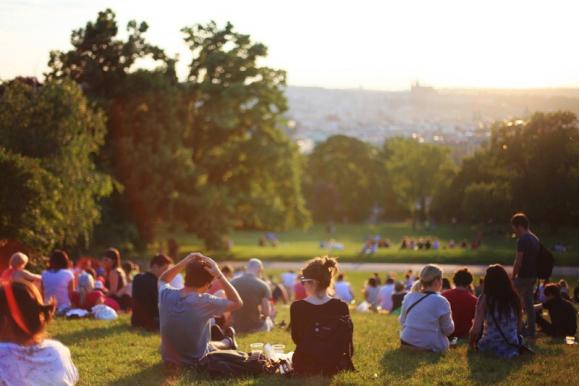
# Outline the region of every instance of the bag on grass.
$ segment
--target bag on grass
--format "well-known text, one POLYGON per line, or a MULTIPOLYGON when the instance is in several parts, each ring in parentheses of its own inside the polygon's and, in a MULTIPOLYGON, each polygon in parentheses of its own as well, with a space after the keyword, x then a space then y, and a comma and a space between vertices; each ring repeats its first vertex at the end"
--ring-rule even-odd
POLYGON ((114 320, 118 318, 118 316, 115 310, 110 307, 103 304, 98 304, 100 305, 97 305, 92 308, 92 312, 95 318, 95 319, 104 320, 114 320))
POLYGON ((254 376, 266 374, 272 374, 276 371, 276 367, 272 361, 268 360, 262 355, 255 357, 251 357, 246 353, 234 350, 218 350, 210 353, 201 360, 198 365, 198 369, 207 373, 212 377, 231 377, 254 376))
POLYGON ((363 301, 356 307, 356 311, 358 312, 365 313, 370 311, 370 305, 367 301, 363 301))

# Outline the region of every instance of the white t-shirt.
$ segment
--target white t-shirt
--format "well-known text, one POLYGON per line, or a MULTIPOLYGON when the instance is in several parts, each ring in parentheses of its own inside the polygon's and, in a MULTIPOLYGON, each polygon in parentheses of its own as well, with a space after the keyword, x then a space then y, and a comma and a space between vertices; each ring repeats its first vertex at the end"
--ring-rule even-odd
POLYGON ((336 297, 341 300, 342 300, 347 303, 349 303, 353 300, 351 292, 351 287, 349 282, 343 281, 338 281, 335 283, 335 287, 336 297))
POLYGON ((73 385, 77 383, 79 379, 78 372, 72 361, 69 349, 61 343, 54 340, 46 339, 38 345, 26 346, 22 346, 17 344, 11 343, 0 342, 0 385, 12 386, 23 385, 31 386, 52 385, 73 385))
POLYGON ((171 287, 178 289, 180 289, 184 288, 184 280, 182 275, 178 273, 170 283, 171 287))
POLYGON ((379 298, 381 307, 383 310, 392 311, 393 306, 392 295, 394 292, 394 284, 387 284, 381 288, 379 294, 379 298))
POLYGON ((284 287, 294 287, 296 281, 297 275, 294 273, 288 272, 286 272, 281 275, 284 287))
POLYGON ((51 297, 55 298, 57 307, 59 311, 65 308, 70 307, 71 303, 69 297, 69 291, 68 293, 69 283, 74 279, 74 275, 71 270, 65 269, 61 269, 57 271, 46 270, 42 272, 42 281, 44 292, 44 298, 47 302, 51 297))

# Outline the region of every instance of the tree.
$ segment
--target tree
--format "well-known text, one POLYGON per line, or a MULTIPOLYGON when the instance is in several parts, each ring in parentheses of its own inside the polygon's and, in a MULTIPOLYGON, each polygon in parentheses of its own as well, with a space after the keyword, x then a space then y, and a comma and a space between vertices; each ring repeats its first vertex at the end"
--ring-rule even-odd
POLYGON ((310 209, 318 221, 359 221, 368 219, 372 209, 381 199, 380 184, 380 162, 378 158, 379 150, 358 139, 342 135, 334 135, 315 147, 312 153, 308 158, 306 170, 306 192, 310 209))
POLYGON ((176 214, 205 241, 208 248, 222 248, 224 235, 235 225, 265 229, 285 229, 292 226, 303 226, 309 223, 309 214, 302 199, 297 148, 283 132, 283 113, 288 109, 283 92, 285 85, 285 72, 257 65, 258 60, 268 54, 264 44, 252 42, 249 36, 235 32, 230 22, 222 30, 213 22, 206 25, 196 25, 182 30, 193 55, 187 82, 190 115, 186 143, 192 151, 193 172, 188 184, 184 185, 176 202, 176 214))
POLYGON ((418 210, 421 221, 428 218, 428 205, 439 190, 443 190, 445 185, 451 181, 453 165, 449 157, 448 149, 439 145, 420 143, 413 139, 407 138, 394 138, 386 140, 383 149, 383 154, 386 168, 389 174, 392 187, 398 198, 400 203, 409 209, 413 215, 414 221, 418 210))
POLYGON ((44 250, 55 245, 65 246, 86 245, 93 227, 100 217, 99 199, 110 194, 112 188, 110 178, 96 170, 94 159, 103 143, 105 131, 103 114, 93 110, 77 85, 69 81, 52 81, 42 85, 17 80, 4 84, 0 93, 0 146, 6 167, 11 169, 8 188, 15 192, 23 191, 19 207, 23 217, 38 224, 27 224, 17 220, 10 226, 17 227, 9 232, 13 235, 23 235, 21 227, 41 227, 47 234, 25 237, 31 246, 44 250), (31 207, 24 208, 29 202, 31 207))

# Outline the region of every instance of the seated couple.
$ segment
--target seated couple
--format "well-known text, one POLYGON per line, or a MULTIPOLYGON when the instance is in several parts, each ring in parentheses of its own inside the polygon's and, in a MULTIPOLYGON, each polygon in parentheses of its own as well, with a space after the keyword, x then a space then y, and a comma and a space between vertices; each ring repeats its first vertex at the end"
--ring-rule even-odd
MULTIPOLYGON (((159 310, 161 341, 161 357, 166 364, 182 367, 194 367, 212 351, 227 349, 236 349, 234 329, 228 328, 223 333, 219 327, 211 325, 211 320, 227 312, 238 312, 245 304, 236 288, 244 292, 244 287, 240 285, 239 279, 229 282, 212 259, 199 253, 192 253, 159 276, 159 310), (185 287, 180 290, 171 287, 169 283, 180 271, 185 271, 185 287), (225 299, 207 293, 213 280, 218 280, 225 294, 225 299)), ((308 296, 303 300, 293 303, 290 310, 291 316, 291 334, 296 347, 293 359, 294 369, 297 374, 309 375, 314 374, 332 375, 340 371, 353 369, 351 358, 353 354, 352 335, 352 323, 346 303, 329 296, 328 291, 337 272, 336 260, 324 257, 311 260, 302 271, 301 279, 308 296)), ((256 272, 261 271, 261 263, 250 260, 246 275, 251 274, 252 265, 256 264, 256 272)), ((246 277, 246 281, 257 287, 259 283, 253 283, 252 277, 246 277)))

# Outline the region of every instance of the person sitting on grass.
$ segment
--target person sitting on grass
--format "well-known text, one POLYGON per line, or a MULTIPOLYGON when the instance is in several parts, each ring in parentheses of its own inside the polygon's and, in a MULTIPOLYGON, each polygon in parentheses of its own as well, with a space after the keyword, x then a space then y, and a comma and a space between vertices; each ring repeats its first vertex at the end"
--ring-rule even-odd
POLYGON ((34 274, 25 269, 29 259, 27 255, 21 252, 15 252, 11 257, 9 261, 9 268, 3 271, 1 277, 0 275, 0 280, 17 281, 26 281, 31 282, 35 284, 40 285, 41 281, 41 275, 34 274))
POLYGON ((351 286, 349 282, 344 279, 344 274, 340 273, 337 278, 335 285, 335 296, 349 305, 354 299, 354 294, 351 286))
POLYGON ((105 278, 105 286, 107 289, 107 296, 115 301, 120 305, 122 309, 126 309, 127 305, 122 297, 120 293, 127 283, 127 280, 125 272, 121 266, 121 259, 119 251, 114 248, 109 248, 103 255, 103 265, 106 271, 105 278))
POLYGON ((66 252, 61 250, 54 250, 50 257, 48 269, 42 272, 42 287, 45 300, 55 299, 57 314, 64 314, 71 307, 71 296, 75 289, 75 280, 73 272, 69 269, 70 265, 70 261, 66 252))
POLYGON ((570 300, 569 287, 567 282, 563 279, 562 278, 559 282, 560 290, 561 294, 561 298, 565 299, 566 300, 570 300))
POLYGON ((72 361, 69 349, 57 340, 45 339, 46 327, 50 322, 55 310, 55 303, 45 304, 37 287, 27 282, 15 282, 3 281, 0 285, 0 385, 75 385, 79 380, 78 372, 72 361))
POLYGON ((559 284, 547 284, 544 289, 545 303, 536 305, 536 320, 543 332, 553 337, 558 337, 575 336, 577 327, 577 312, 573 304, 562 296, 559 284), (551 322, 549 322, 542 317, 542 309, 548 310, 551 322))
POLYGON ((372 277, 368 279, 367 283, 363 289, 363 292, 365 300, 369 305, 370 310, 377 311, 380 302, 379 297, 380 288, 377 283, 375 278, 372 277))
POLYGON ((302 376, 317 375, 332 376, 341 371, 354 370, 352 362, 353 349, 352 338, 353 328, 348 306, 344 301, 331 297, 328 293, 337 270, 337 263, 334 258, 324 257, 318 257, 309 261, 302 270, 300 279, 304 284, 308 296, 304 299, 291 304, 290 311, 290 326, 292 339, 296 346, 293 357, 293 365, 295 373, 302 376))
POLYGON ((272 297, 271 290, 268 284, 261 280, 263 272, 263 265, 261 261, 257 259, 252 259, 248 261, 245 274, 238 278, 232 280, 232 285, 240 295, 245 305, 233 313, 233 324, 236 331, 246 333, 262 331, 270 331, 273 326, 272 318, 274 310, 270 302, 272 297))
POLYGON ((105 303, 105 295, 100 291, 95 289, 95 281, 91 274, 84 272, 78 276, 78 291, 74 291, 71 295, 71 302, 73 307, 84 309, 90 311, 96 305, 105 303))
POLYGON ((451 337, 466 338, 472 326, 474 316, 477 302, 477 298, 471 293, 470 288, 473 278, 472 274, 466 267, 457 271, 454 275, 453 280, 455 288, 443 292, 442 294, 449 302, 451 307, 453 320, 455 329, 451 337))
POLYGON ((221 316, 225 312, 230 312, 238 310, 243 306, 243 302, 239 294, 223 274, 214 260, 200 253, 191 253, 178 263, 161 274, 159 278, 159 310, 161 341, 161 354, 163 361, 167 364, 180 367, 194 366, 210 352, 218 350, 236 349, 235 332, 232 328, 227 328, 224 333, 218 326, 211 326, 211 319, 221 316), (207 293, 210 285, 215 278, 219 278, 226 296, 226 300, 207 293), (184 288, 180 290, 172 287, 170 283, 177 274, 185 270, 184 288))
POLYGON ((522 306, 521 299, 507 273, 501 265, 488 266, 484 280, 483 293, 478 300, 473 327, 470 332, 470 346, 482 352, 491 352, 503 358, 512 358, 519 355, 520 340, 518 334, 518 330, 522 317, 522 306))
POLYGON ((400 315, 401 308, 403 301, 404 297, 408 294, 403 283, 399 281, 398 280, 395 284, 394 288, 394 292, 392 295, 392 308, 391 313, 395 314, 400 315))
POLYGON ((380 289, 379 294, 380 307, 384 310, 390 312, 392 311, 393 307, 392 294, 393 296, 395 286, 394 281, 389 274, 386 279, 385 285, 380 289))
POLYGON ((434 265, 427 265, 421 271, 419 280, 415 282, 410 293, 404 298, 400 317, 402 329, 400 336, 401 344, 405 347, 436 352, 446 352, 449 348, 449 336, 453 333, 454 329, 450 305, 446 298, 437 293, 442 289, 442 270, 434 265))
POLYGON ((132 292, 133 305, 131 319, 131 325, 134 327, 140 327, 150 331, 159 331, 158 281, 159 276, 168 269, 173 262, 171 258, 162 254, 156 254, 150 261, 148 271, 139 274, 133 279, 132 292))

